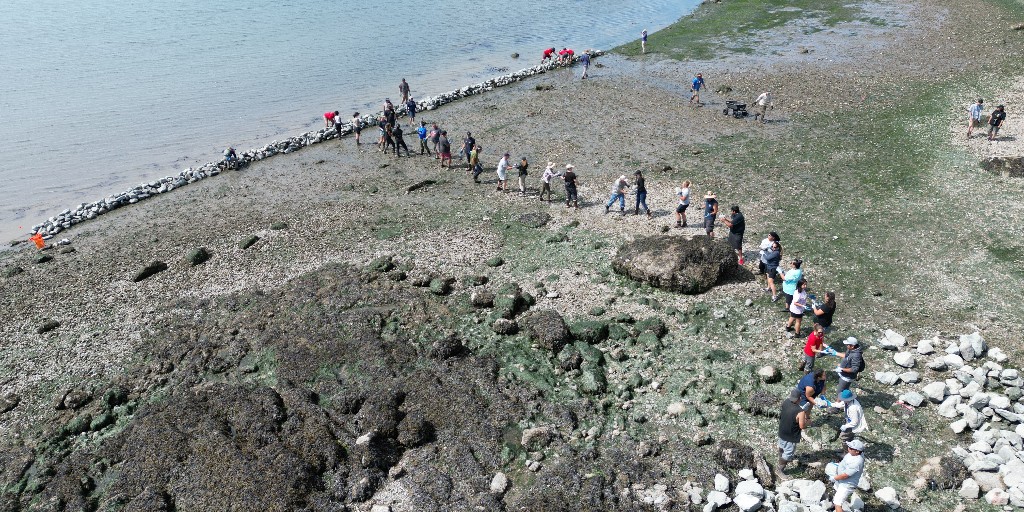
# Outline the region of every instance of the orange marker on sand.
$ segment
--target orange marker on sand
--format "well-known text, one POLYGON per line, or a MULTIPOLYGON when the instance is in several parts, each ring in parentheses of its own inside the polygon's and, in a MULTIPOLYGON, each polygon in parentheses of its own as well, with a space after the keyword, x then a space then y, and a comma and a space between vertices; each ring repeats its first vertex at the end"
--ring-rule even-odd
POLYGON ((37 249, 43 249, 45 246, 45 242, 41 233, 37 233, 29 239, 36 244, 37 249))

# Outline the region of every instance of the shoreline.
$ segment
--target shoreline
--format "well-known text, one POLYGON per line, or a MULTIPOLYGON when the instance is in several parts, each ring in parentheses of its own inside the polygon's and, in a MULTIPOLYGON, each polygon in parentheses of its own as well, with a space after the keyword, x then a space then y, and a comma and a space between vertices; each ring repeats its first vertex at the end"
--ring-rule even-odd
MULTIPOLYGON (((73 209, 66 209, 42 222, 32 226, 26 235, 31 236, 42 233, 44 240, 50 240, 63 231, 81 223, 125 206, 167 193, 198 181, 221 174, 220 161, 187 168, 175 176, 169 176, 134 187, 129 190, 89 203, 81 203, 73 209)), ((481 94, 560 68, 573 68, 579 59, 577 54, 569 64, 559 64, 554 61, 525 68, 451 91, 417 101, 417 114, 432 110, 457 100, 481 94)), ((258 148, 249 149, 238 154, 242 167, 281 154, 289 154, 311 145, 348 136, 354 131, 353 122, 342 123, 341 131, 334 128, 321 128, 288 138, 282 141, 273 141, 258 148)), ((374 126, 382 111, 371 114, 361 115, 362 127, 374 126)), ((403 104, 395 107, 397 116, 407 117, 408 111, 407 106, 403 104)), ((600 57, 607 52, 600 50, 592 50, 592 58, 600 57)), ((16 246, 28 240, 15 240, 9 245, 16 246)))

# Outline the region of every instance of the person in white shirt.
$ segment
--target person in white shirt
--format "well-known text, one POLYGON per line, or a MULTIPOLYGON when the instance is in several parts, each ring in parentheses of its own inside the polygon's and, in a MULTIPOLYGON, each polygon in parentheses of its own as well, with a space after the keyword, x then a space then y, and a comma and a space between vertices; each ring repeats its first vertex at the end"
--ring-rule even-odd
POLYGON ((855 439, 856 435, 866 431, 868 427, 865 417, 863 407, 850 389, 845 389, 839 394, 839 398, 844 402, 845 416, 845 423, 840 426, 840 439, 844 442, 849 442, 855 439))
POLYGON ((676 189, 676 193, 679 203, 676 209, 676 228, 682 228, 687 226, 687 225, 685 212, 690 203, 690 196, 691 190, 689 181, 684 181, 681 188, 676 189))
POLYGON ((975 104, 973 104, 968 108, 969 116, 967 134, 967 139, 971 138, 973 129, 981 125, 981 117, 983 109, 983 98, 978 98, 975 104))
POLYGON ((766 91, 760 94, 755 101, 756 110, 755 111, 754 120, 757 121, 759 117, 762 123, 766 123, 766 113, 769 108, 774 108, 772 98, 770 93, 766 91))
POLYGON ((864 468, 865 461, 862 455, 866 445, 860 440, 856 439, 847 443, 847 453, 839 463, 835 465, 834 475, 827 469, 831 479, 834 483, 835 495, 833 501, 835 512, 843 512, 843 505, 857 487, 864 468))
POLYGON ((547 201, 551 202, 552 195, 552 191, 550 187, 550 182, 552 178, 559 175, 554 170, 555 163, 549 161, 542 175, 542 188, 539 199, 544 202, 544 194, 547 193, 547 201))
POLYGON ((507 190, 507 176, 508 160, 510 156, 510 153, 505 153, 499 161, 496 171, 498 179, 497 187, 497 191, 503 191, 507 190))

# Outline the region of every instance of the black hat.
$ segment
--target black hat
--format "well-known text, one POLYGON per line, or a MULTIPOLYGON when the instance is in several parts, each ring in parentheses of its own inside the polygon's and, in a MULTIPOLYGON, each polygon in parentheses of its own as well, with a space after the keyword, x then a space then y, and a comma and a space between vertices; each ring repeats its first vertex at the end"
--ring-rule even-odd
POLYGON ((633 173, 634 176, 638 175, 642 175, 642 171, 640 170, 638 170, 633 173))

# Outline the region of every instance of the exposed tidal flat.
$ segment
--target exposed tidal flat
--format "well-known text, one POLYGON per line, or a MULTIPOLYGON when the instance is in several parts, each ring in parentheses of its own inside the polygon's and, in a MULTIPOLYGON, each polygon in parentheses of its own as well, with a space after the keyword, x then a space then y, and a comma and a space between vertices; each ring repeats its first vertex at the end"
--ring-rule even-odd
POLYGON ((476 186, 462 168, 440 169, 432 158, 384 155, 347 137, 316 144, 115 211, 62 232, 72 243, 39 253, 22 246, 1 256, 2 506, 10 510, 304 510, 659 510, 697 510, 724 499, 764 509, 820 508, 832 495, 820 463, 833 461, 840 415, 818 414, 798 452, 806 460, 784 485, 773 477, 777 420, 771 416, 799 375, 794 366, 804 340, 783 332, 784 315, 755 282, 756 243, 770 230, 782 234, 787 257, 802 256, 813 292, 836 290, 839 304, 831 346, 852 335, 866 345, 867 370, 856 389, 871 424, 866 455, 870 489, 857 492, 869 509, 882 509, 896 497, 905 510, 987 510, 989 498, 1017 500, 1015 462, 988 456, 1016 454, 1022 321, 1019 258, 1021 183, 980 170, 979 155, 954 142, 951 127, 974 95, 1011 104, 1023 40, 1012 28, 1023 17, 1016 4, 922 0, 907 3, 833 2, 806 5, 724 0, 651 37, 649 53, 636 56, 633 44, 596 60, 589 79, 578 80, 578 69, 555 70, 421 114, 459 138, 470 130, 484 148, 484 183, 476 186), (644 236, 695 236, 700 229, 673 229, 674 188, 693 180, 697 197, 713 189, 724 206, 740 204, 747 217, 747 264, 701 295, 680 295, 632 281, 611 269, 620 245, 644 236), (653 217, 607 214, 602 207, 613 179, 644 169, 653 217), (540 171, 548 160, 577 167, 582 202, 580 210, 537 200, 540 171), (531 160, 527 196, 496 192, 492 168, 504 152, 531 160), (750 101, 768 89, 777 103, 764 125, 721 115, 725 100, 750 101), (687 107, 686 82, 698 70, 709 81, 703 107, 687 107), (984 41, 960 22, 969 17, 1000 21, 984 41))

